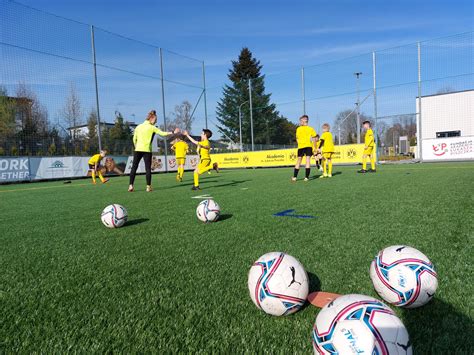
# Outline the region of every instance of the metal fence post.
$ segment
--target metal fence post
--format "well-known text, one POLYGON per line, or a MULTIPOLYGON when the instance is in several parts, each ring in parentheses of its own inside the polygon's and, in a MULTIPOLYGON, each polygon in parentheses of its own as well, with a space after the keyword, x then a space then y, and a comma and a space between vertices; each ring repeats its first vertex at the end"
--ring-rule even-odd
POLYGON ((101 133, 100 111, 99 106, 99 93, 98 86, 97 71, 96 60, 95 39, 94 26, 92 25, 90 26, 91 34, 91 41, 93 65, 94 73, 95 89, 96 103, 97 125, 98 144, 99 150, 102 150, 101 133))
POLYGON ((207 130, 208 126, 208 122, 207 103, 207 91, 206 87, 205 68, 205 64, 203 60, 202 65, 202 78, 203 82, 204 98, 204 105, 205 123, 205 127, 207 130))
MULTIPOLYGON (((164 80, 163 59, 162 48, 159 49, 160 60, 161 86, 162 106, 163 116, 164 126, 164 130, 167 131, 166 113, 165 106, 165 101, 164 80)), ((165 156, 165 171, 168 172, 167 152, 168 146, 166 138, 164 138, 165 156)))
POLYGON ((374 50, 372 54, 373 77, 373 88, 374 110, 374 120, 375 138, 374 136, 375 145, 376 151, 375 149, 376 160, 378 161, 377 147, 378 145, 378 130, 377 132, 378 122, 377 101, 376 79, 376 53, 374 50))
POLYGON ((301 70, 301 77, 302 93, 303 111, 303 115, 306 115, 306 108, 305 91, 305 76, 304 67, 302 67, 301 70))
POLYGON ((252 89, 251 80, 253 79, 249 79, 248 85, 249 95, 249 102, 250 116, 251 134, 251 148, 253 152, 254 150, 254 137, 253 118, 253 113, 252 94, 252 89))
POLYGON ((417 127, 417 146, 418 156, 421 162, 423 160, 422 145, 422 102, 421 104, 422 96, 421 98, 422 93, 421 70, 421 43, 419 42, 417 43, 418 61, 418 104, 417 127))

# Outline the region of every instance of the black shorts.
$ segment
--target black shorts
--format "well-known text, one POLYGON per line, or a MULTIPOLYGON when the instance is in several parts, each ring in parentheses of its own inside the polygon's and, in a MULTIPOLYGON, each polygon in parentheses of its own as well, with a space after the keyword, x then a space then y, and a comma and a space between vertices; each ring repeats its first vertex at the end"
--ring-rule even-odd
POLYGON ((297 150, 297 156, 299 157, 308 156, 312 156, 313 154, 313 149, 311 147, 307 147, 305 148, 301 148, 297 150))
POLYGON ((95 164, 89 164, 89 169, 91 170, 95 170, 95 164))

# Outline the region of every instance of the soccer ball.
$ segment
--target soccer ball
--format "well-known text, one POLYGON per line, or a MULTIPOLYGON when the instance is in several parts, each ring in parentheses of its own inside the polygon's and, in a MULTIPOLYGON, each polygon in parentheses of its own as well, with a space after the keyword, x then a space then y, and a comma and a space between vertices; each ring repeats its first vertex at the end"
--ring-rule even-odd
POLYGON ((287 254, 280 252, 270 252, 260 257, 251 267, 248 277, 248 287, 251 299, 257 307, 269 314, 277 316, 286 315, 296 312, 305 304, 308 294, 309 285, 307 273, 301 263, 293 257, 287 254))
POLYGON ((398 245, 385 248, 379 252, 371 264, 370 271, 370 275, 375 289, 384 300, 396 306, 411 308, 415 308, 426 304, 434 295, 438 285, 437 274, 432 263, 423 253, 412 247, 398 245))
POLYGON ((208 223, 217 221, 220 215, 220 209, 219 205, 213 200, 211 199, 207 199, 200 202, 196 210, 196 214, 199 220, 200 220, 205 223, 208 223))
POLYGON ((372 297, 355 294, 351 294, 338 297, 323 308, 319 313, 314 324, 312 336, 313 346, 315 354, 412 354, 412 349, 408 333, 402 322, 387 305, 372 297))
POLYGON ((128 214, 126 209, 122 206, 118 204, 113 204, 108 206, 102 211, 101 218, 102 222, 106 227, 111 228, 119 228, 123 226, 126 222, 128 218, 128 214))

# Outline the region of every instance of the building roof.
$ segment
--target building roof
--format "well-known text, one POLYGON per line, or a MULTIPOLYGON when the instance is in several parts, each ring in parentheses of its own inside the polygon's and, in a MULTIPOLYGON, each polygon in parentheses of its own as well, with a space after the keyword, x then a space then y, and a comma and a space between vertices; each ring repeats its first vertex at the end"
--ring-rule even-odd
POLYGON ((423 98, 428 97, 439 96, 452 94, 456 94, 461 93, 474 91, 474 89, 466 89, 468 90, 453 91, 440 93, 428 95, 422 95, 421 97, 423 98))

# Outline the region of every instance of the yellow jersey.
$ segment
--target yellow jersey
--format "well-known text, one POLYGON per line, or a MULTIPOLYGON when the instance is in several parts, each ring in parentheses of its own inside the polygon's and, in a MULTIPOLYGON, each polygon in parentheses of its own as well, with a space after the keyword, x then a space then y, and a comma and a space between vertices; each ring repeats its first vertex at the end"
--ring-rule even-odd
POLYGON ((298 149, 305 148, 313 148, 312 138, 313 138, 317 135, 315 129, 309 126, 299 126, 296 131, 296 138, 298 145, 298 149))
POLYGON ((198 153, 200 156, 201 160, 206 159, 210 159, 210 146, 209 140, 203 140, 205 141, 200 141, 198 147, 198 153), (208 147, 209 149, 206 149, 202 147, 208 147))
POLYGON ((136 127, 134 131, 133 140, 135 151, 144 152, 152 152, 152 142, 155 134, 162 136, 167 136, 168 134, 162 131, 158 128, 153 125, 146 119, 144 122, 136 127))
POLYGON ((103 158, 100 153, 94 155, 89 159, 88 164, 93 165, 98 164, 103 158))
POLYGON ((182 141, 177 141, 173 146, 174 151, 175 149, 175 154, 176 158, 185 158, 188 151, 188 145, 186 142, 182 141))
POLYGON ((322 134, 320 139, 324 141, 322 149, 323 154, 324 153, 334 153, 335 148, 334 146, 333 137, 331 132, 327 131, 322 134))
POLYGON ((374 136, 373 131, 370 127, 366 132, 365 137, 365 146, 373 148, 375 144, 374 140, 374 136))

